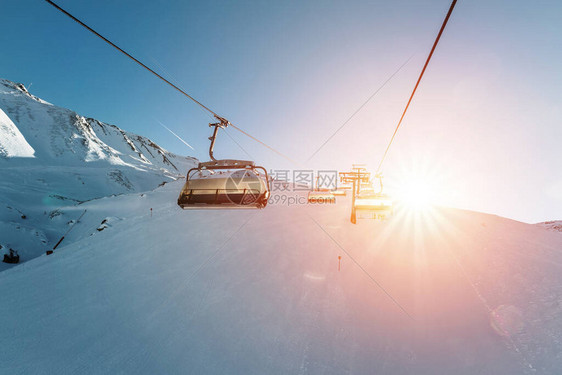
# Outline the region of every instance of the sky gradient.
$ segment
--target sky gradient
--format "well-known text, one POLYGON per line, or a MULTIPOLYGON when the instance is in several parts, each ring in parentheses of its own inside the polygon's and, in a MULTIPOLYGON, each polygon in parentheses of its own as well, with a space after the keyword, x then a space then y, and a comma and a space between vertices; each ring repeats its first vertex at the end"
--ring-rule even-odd
MULTIPOLYGON (((82 1, 58 0, 58 4, 174 82, 231 122, 302 163, 410 56, 412 60, 304 167, 312 169, 348 169, 352 163, 364 163, 376 168, 411 91, 451 1, 284 1, 280 2, 222 1, 82 1)), ((439 204, 496 214, 527 222, 562 219, 562 106, 562 4, 558 1, 460 1, 457 5, 403 123, 384 167, 388 192, 398 191, 415 178, 430 182, 433 199, 439 204)), ((206 159, 210 119, 203 111, 47 4, 40 0, 1 1, 2 22, 0 26, 0 77, 26 84, 32 93, 52 103, 148 137, 170 151, 206 159), (195 148, 191 150, 161 126, 159 120, 195 148)), ((242 151, 228 136, 219 135, 215 155, 221 158, 248 158, 246 152, 267 169, 300 169, 232 129, 228 132, 247 152, 242 151)))

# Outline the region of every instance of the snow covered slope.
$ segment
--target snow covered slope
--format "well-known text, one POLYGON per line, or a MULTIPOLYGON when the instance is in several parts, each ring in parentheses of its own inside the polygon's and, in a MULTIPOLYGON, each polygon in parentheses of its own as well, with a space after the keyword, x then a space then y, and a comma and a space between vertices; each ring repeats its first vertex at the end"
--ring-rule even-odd
MULTIPOLYGON (((54 245, 66 229, 68 224, 55 221, 61 207, 111 195, 150 190, 167 181, 171 181, 185 174, 197 161, 193 158, 178 156, 163 149, 148 139, 94 119, 81 116, 70 110, 53 105, 29 93, 23 85, 6 80, 0 79, 0 244, 5 248, 0 251, 0 256, 10 247, 19 250, 23 262, 35 257, 54 245)), ((0 271, 8 266, 0 263, 0 271)))
POLYGON ((2 289, 0 345, 3 349, 0 374, 88 374, 92 373, 163 374, 558 374, 562 373, 562 234, 487 214, 450 209, 435 209, 421 214, 401 208, 388 223, 361 221, 355 226, 349 223, 349 200, 338 198, 337 206, 274 206, 254 211, 181 211, 175 203, 182 181, 174 181, 151 192, 108 197, 61 210, 56 219, 67 223, 85 208, 87 212, 70 236, 68 244, 50 256, 43 256, 0 273, 2 289), (381 286, 412 316, 412 320, 382 291, 381 286))
POLYGON ((19 130, 6 114, 0 109, 0 157, 33 157, 34 151, 32 147, 27 142, 19 130))

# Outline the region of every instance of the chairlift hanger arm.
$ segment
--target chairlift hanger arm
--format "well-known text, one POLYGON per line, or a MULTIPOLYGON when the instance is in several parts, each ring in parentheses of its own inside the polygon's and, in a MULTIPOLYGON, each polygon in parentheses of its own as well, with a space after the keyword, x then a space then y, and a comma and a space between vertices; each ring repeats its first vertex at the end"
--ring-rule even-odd
POLYGON ((217 115, 214 117, 220 121, 217 123, 211 123, 210 122, 209 127, 214 127, 213 135, 209 137, 209 140, 211 140, 211 142, 209 150, 209 155, 212 161, 216 161, 215 156, 214 158, 213 151, 215 142, 218 132, 218 128, 224 129, 230 124, 229 121, 217 115))

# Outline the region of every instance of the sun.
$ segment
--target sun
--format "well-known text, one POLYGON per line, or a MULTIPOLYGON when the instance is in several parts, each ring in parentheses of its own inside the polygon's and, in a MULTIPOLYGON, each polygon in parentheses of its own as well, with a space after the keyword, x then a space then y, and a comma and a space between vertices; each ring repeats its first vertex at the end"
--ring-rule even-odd
POLYGON ((400 170, 394 181, 397 200, 408 210, 422 211, 432 206, 441 204, 445 192, 446 180, 444 175, 440 172, 438 167, 433 163, 419 161, 415 163, 413 162, 409 166, 400 170))
POLYGON ((432 186, 432 182, 425 178, 418 176, 411 177, 404 181, 401 186, 397 197, 402 203, 411 208, 418 209, 423 209, 435 203, 435 199, 434 195, 435 187, 432 186))
POLYGON ((438 207, 443 206, 448 206, 455 192, 451 185, 451 176, 449 172, 443 168, 441 160, 436 160, 424 157, 417 157, 419 158, 403 160, 392 168, 392 175, 389 171, 389 178, 384 185, 388 187, 389 193, 393 196, 397 208, 406 212, 415 214, 420 213, 429 212, 438 207))

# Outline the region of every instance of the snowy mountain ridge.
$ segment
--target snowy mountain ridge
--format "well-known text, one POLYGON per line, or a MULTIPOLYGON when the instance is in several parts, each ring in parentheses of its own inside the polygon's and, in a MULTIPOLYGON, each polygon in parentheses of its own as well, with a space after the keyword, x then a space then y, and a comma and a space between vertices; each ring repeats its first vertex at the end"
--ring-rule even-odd
MULTIPOLYGON (((54 158, 56 165, 66 165, 104 160, 113 165, 125 165, 143 170, 154 169, 158 170, 163 169, 172 174, 182 174, 172 160, 179 157, 163 149, 145 137, 126 132, 114 125, 106 124, 100 121, 82 116, 73 111, 53 105, 29 93, 22 84, 0 79, 0 107, 12 124, 14 124, 34 150, 41 164, 52 164, 54 158)), ((3 139, 8 131, 4 130, 0 133, 3 139)))
POLYGON ((112 195, 148 191, 164 183, 183 177, 187 170, 197 163, 197 159, 177 155, 167 151, 149 139, 95 119, 82 116, 71 110, 54 105, 31 94, 22 84, 0 78, 0 244, 4 249, 0 253, 11 247, 19 250, 23 260, 27 260, 40 254, 53 243, 68 226, 67 222, 56 219, 61 208, 112 195))

